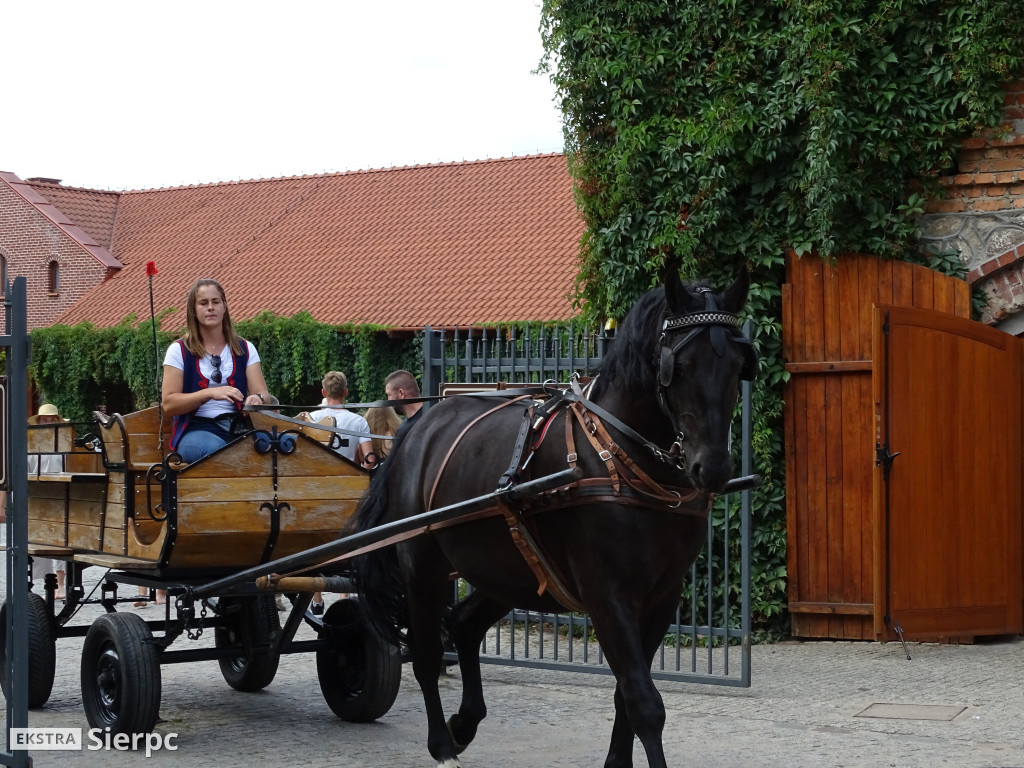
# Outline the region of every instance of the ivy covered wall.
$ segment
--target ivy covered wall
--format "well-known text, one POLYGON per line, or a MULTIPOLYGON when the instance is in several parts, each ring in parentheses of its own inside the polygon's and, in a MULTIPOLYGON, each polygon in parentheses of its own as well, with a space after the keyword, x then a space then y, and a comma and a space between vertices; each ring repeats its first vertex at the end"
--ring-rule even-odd
MULTIPOLYGON (((31 375, 38 390, 68 418, 84 421, 98 405, 105 405, 109 412, 130 412, 158 400, 163 356, 168 345, 180 335, 182 329, 158 330, 156 350, 153 339, 153 324, 149 320, 139 323, 130 318, 112 328, 98 328, 86 322, 73 326, 57 325, 33 330, 31 375)), ((383 328, 372 326, 336 326, 318 323, 307 312, 284 318, 265 312, 252 319, 236 322, 237 331, 256 346, 269 390, 283 403, 308 405, 320 403, 320 380, 327 370, 341 370, 349 377, 350 401, 369 401, 384 397, 384 376, 401 367, 420 375, 422 348, 420 338, 392 339, 383 328)), ((173 326, 166 312, 158 325, 173 326)))
POLYGON ((767 477, 754 502, 753 604, 759 632, 785 632, 786 572, 781 384, 786 377, 781 352, 781 290, 787 249, 808 257, 838 258, 847 251, 918 260, 918 219, 963 140, 997 127, 1003 104, 1002 85, 1024 74, 1024 4, 1017 0, 695 0, 678 4, 655 0, 544 0, 541 27, 547 57, 542 63, 556 83, 563 113, 566 152, 585 226, 577 288, 581 305, 595 317, 620 317, 640 293, 657 282, 667 255, 676 256, 686 277, 703 276, 725 286, 741 262, 748 262, 754 282, 746 313, 754 319, 762 363, 755 393, 757 470, 767 477))

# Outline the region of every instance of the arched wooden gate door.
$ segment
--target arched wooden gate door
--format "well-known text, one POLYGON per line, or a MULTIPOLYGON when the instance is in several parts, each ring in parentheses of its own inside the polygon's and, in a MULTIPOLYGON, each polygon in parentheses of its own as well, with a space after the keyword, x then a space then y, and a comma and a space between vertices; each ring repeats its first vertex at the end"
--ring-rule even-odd
POLYGON ((988 351, 999 335, 1010 347, 1021 341, 970 321, 970 293, 967 284, 922 267, 863 255, 847 255, 832 266, 815 257, 789 258, 783 294, 783 349, 790 378, 784 390, 789 609, 793 636, 860 639, 892 636, 884 617, 899 620, 904 631, 923 638, 966 637, 992 632, 993 604, 1003 604, 1005 623, 1020 622, 1021 473, 1020 358, 988 351), (874 306, 930 310, 945 330, 957 319, 973 330, 962 334, 940 329, 921 338, 902 326, 896 343, 890 342, 890 391, 901 399, 885 410, 871 378, 881 372, 879 352, 873 356, 874 306), (900 453, 892 467, 888 518, 872 507, 886 495, 874 485, 881 414, 890 419, 890 429, 914 438, 904 450, 890 430, 889 450, 900 453), (999 577, 977 573, 987 565, 979 536, 1017 548, 1016 565, 1010 552, 1000 555, 999 577), (1017 396, 1004 390, 991 394, 990 405, 977 412, 977 386, 982 382, 1017 380, 1017 396), (978 494, 989 509, 967 502, 968 486, 985 483, 985 472, 1017 477, 1017 489, 1001 480, 978 494), (1014 438, 1004 443, 991 431, 967 429, 974 415, 984 412, 980 424, 1004 427, 1014 438), (982 591, 994 595, 995 580, 1004 577, 1008 586, 986 608, 976 596, 982 591), (940 561, 956 571, 934 581, 940 561), (961 524, 976 526, 968 537, 959 537, 961 524), (938 507, 934 502, 959 500, 959 507, 938 507), (937 606, 953 596, 949 611, 937 606), (969 372, 981 365, 989 375, 969 372), (1005 505, 994 517, 991 507, 1005 505), (955 494, 943 484, 954 482, 955 494), (959 621, 974 616, 975 623, 959 621))
POLYGON ((1021 339, 976 322, 936 311, 883 305, 874 310, 874 388, 877 460, 874 475, 874 630, 879 639, 892 639, 895 632, 914 638, 1020 633, 1022 608, 1021 339))

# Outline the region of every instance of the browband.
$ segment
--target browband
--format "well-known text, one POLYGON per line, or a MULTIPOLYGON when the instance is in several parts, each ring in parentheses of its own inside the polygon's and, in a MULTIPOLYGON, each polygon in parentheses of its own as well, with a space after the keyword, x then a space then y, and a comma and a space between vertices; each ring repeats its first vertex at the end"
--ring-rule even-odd
POLYGON ((663 324, 663 331, 675 330, 695 326, 718 325, 725 325, 740 328, 740 318, 735 314, 722 311, 703 311, 666 317, 663 324))

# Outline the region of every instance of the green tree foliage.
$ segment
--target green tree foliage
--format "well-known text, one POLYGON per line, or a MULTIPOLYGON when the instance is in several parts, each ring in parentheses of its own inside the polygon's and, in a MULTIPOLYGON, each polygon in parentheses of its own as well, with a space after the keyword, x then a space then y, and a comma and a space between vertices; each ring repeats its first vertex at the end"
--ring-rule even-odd
POLYGON ((781 357, 780 294, 786 250, 832 258, 846 251, 914 259, 916 220, 963 139, 999 125, 1002 103, 1001 86, 1024 72, 1024 4, 1017 0, 631 0, 544 0, 541 27, 547 57, 542 63, 557 87, 564 116, 566 152, 587 231, 582 243, 578 296, 590 315, 619 317, 641 292, 656 283, 668 253, 679 259, 687 276, 703 275, 723 286, 742 261, 750 265, 754 282, 748 309, 762 355, 761 376, 755 393, 757 467, 769 480, 756 499, 755 607, 767 631, 779 630, 784 605, 785 527, 782 486, 781 385, 786 376, 781 357))
MULTIPOLYGON (((174 331, 158 330, 154 348, 152 320, 137 323, 131 316, 115 327, 99 329, 89 323, 33 329, 31 374, 38 389, 67 417, 84 422, 98 404, 106 404, 110 411, 129 412, 159 400, 163 356, 169 343, 180 336, 182 313, 167 312, 157 319, 157 326, 169 325, 174 331)), ((265 311, 253 319, 236 322, 237 332, 256 346, 268 387, 284 404, 311 405, 319 404, 322 375, 329 370, 343 370, 349 378, 350 401, 370 401, 383 397, 383 379, 391 371, 403 367, 418 375, 422 366, 420 339, 390 339, 382 328, 374 326, 335 326, 316 322, 307 312, 284 318, 265 311)))

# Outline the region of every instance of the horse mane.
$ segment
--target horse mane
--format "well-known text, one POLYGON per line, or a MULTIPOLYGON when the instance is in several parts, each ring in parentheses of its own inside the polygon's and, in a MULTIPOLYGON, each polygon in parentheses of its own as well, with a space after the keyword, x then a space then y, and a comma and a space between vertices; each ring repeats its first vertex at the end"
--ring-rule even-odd
MULTIPOLYGON (((360 604, 365 620, 377 636, 394 645, 406 643, 405 627, 409 625, 408 610, 395 547, 391 546, 378 549, 354 559, 353 568, 358 591, 361 597, 360 604)), ((369 530, 388 522, 389 479, 401 454, 401 448, 408 430, 400 428, 393 438, 391 451, 372 474, 369 486, 358 504, 356 511, 342 535, 369 530)))

